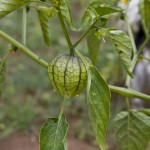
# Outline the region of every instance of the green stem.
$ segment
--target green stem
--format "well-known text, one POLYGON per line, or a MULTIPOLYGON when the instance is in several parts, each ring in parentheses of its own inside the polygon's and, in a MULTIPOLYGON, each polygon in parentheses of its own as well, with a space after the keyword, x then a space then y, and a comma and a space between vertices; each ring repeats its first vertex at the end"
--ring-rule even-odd
POLYGON ((131 70, 132 72, 134 68, 138 59, 138 58, 143 50, 147 44, 150 38, 150 35, 149 37, 148 35, 142 44, 137 52, 134 56, 131 64, 131 70))
MULTIPOLYGON (((141 46, 140 47, 137 52, 134 56, 132 61, 131 64, 130 71, 133 72, 133 70, 137 62, 138 58, 143 50, 144 48, 147 44, 150 39, 150 35, 148 35, 141 46)), ((130 87, 131 80, 130 76, 127 76, 126 83, 127 86, 130 87)))
POLYGON ((81 36, 73 45, 74 48, 81 42, 91 29, 96 23, 98 20, 96 20, 83 34, 81 36))
POLYGON ((29 49, 14 39, 7 34, 0 30, 0 36, 1 36, 8 41, 14 45, 20 50, 36 62, 42 66, 47 69, 48 67, 48 63, 42 59, 34 53, 29 49))
POLYGON ((113 86, 111 85, 109 85, 109 87, 112 93, 113 92, 114 92, 126 97, 131 98, 138 98, 143 100, 146 101, 150 102, 150 96, 139 92, 135 91, 134 90, 125 88, 113 86))
POLYGON ((26 10, 26 6, 23 6, 23 19, 22 24, 23 22, 22 29, 23 27, 22 32, 22 34, 23 44, 26 45, 26 38, 27 24, 27 19, 26 10))
POLYGON ((58 15, 59 20, 61 24, 62 29, 66 39, 70 52, 70 56, 71 55, 75 52, 73 52, 73 47, 68 33, 63 19, 60 8, 57 10, 59 10, 58 15))
MULTIPOLYGON (((125 21, 127 28, 128 32, 131 42, 133 50, 133 58, 134 58, 137 52, 137 49, 135 43, 134 38, 130 24, 128 18, 127 14, 125 14, 124 18, 125 16, 125 21)), ((128 88, 130 88, 130 82, 131 78, 128 74, 126 80, 126 83, 125 83, 128 88)), ((133 71, 132 66, 131 64, 130 71, 132 72, 133 71)))
POLYGON ((73 45, 74 48, 81 42, 91 29, 91 27, 86 31, 81 35, 81 36, 73 45))
POLYGON ((136 54, 137 52, 136 44, 135 43, 133 34, 130 23, 129 23, 127 14, 125 14, 125 20, 128 31, 129 36, 131 40, 133 50, 133 54, 136 54))
POLYGON ((148 61, 149 62, 150 62, 150 58, 145 57, 141 55, 140 58, 141 58, 148 61))
POLYGON ((143 43, 140 47, 138 51, 137 52, 137 59, 141 53, 142 52, 149 41, 150 39, 150 35, 147 35, 146 38, 143 43))
POLYGON ((145 114, 149 116, 150 116, 150 109, 147 108, 143 109, 135 110, 135 111, 144 113, 145 114))
POLYGON ((59 113, 59 118, 61 118, 62 114, 63 114, 66 103, 67 100, 64 96, 63 104, 61 106, 60 115, 59 113))
POLYGON ((127 107, 129 113, 131 108, 130 105, 129 98, 127 97, 125 97, 125 98, 126 103, 127 107))

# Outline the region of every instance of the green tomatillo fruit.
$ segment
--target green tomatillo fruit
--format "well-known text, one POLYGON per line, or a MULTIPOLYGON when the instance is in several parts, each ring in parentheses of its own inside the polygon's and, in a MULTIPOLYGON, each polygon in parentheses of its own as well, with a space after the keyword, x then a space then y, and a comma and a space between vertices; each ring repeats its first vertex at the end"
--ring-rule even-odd
MULTIPOLYGON (((68 98, 78 95, 86 86, 87 82, 87 72, 86 67, 82 60, 77 56, 73 56, 66 54, 61 53, 61 54, 56 55, 51 61, 48 67, 48 71, 49 77, 52 82, 53 88, 59 93, 65 97, 68 98)), ((85 57, 85 60, 90 63, 91 63, 91 61, 85 57)))

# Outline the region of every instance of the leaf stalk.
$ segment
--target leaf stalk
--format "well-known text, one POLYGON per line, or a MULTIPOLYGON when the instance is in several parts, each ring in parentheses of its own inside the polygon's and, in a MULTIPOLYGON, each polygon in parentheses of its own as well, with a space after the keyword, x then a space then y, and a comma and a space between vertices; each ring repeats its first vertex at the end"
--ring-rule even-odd
POLYGON ((31 58, 33 60, 39 64, 43 67, 47 69, 48 67, 48 63, 46 61, 42 59, 37 55, 30 50, 30 49, 26 47, 22 44, 14 39, 10 36, 1 30, 0 31, 0 36, 1 36, 8 41, 14 45, 21 51, 31 58))
POLYGON ((58 8, 59 12, 58 13, 58 17, 61 24, 62 29, 66 39, 70 52, 70 55, 73 55, 74 53, 73 47, 71 41, 67 30, 64 22, 60 8, 58 8))

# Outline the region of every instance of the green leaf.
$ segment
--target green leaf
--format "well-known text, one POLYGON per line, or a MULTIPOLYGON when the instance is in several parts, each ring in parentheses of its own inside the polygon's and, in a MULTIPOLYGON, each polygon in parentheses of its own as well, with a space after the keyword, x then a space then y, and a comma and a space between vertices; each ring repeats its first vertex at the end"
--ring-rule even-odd
POLYGON ((49 21, 49 17, 52 17, 56 15, 58 11, 53 7, 48 8, 46 7, 39 7, 37 10, 39 18, 42 31, 45 43, 49 46, 50 46, 50 32, 49 28, 50 30, 49 21))
MULTIPOLYGON (((98 39, 97 38, 95 35, 95 30, 91 30, 88 35, 87 37, 87 41, 89 53, 90 59, 91 59, 93 64, 95 65, 96 64, 99 52, 100 46, 101 41, 98 39)), ((106 25, 107 19, 104 19, 99 21, 94 25, 100 27, 104 27, 106 25)))
POLYGON ((66 140, 66 136, 68 127, 68 125, 64 116, 62 115, 59 119, 57 118, 49 118, 42 128, 40 134, 40 150, 66 150, 66 145, 65 145, 66 140))
POLYGON ((138 112, 122 112, 118 114, 117 114, 114 120, 115 123, 116 135, 118 141, 122 150, 145 150, 148 144, 148 142, 150 139, 150 117, 149 117, 142 113, 138 112))
POLYGON ((126 35, 126 33, 120 30, 110 30, 109 32, 110 36, 112 39, 114 43, 116 49, 119 55, 119 57, 127 72, 131 77, 133 76, 129 69, 130 69, 131 60, 132 52, 132 46, 130 38, 126 35))
POLYGON ((114 13, 123 11, 124 10, 118 7, 112 7, 108 5, 103 5, 105 4, 98 6, 96 9, 96 10, 100 17, 101 16, 102 16, 114 13))
POLYGON ((100 47, 100 43, 99 38, 98 40, 94 33, 96 32, 94 31, 92 31, 92 33, 91 31, 87 37, 87 41, 89 53, 89 56, 94 66, 96 64, 99 52, 100 47))
POLYGON ((84 28, 87 28, 93 24, 96 20, 100 19, 105 16, 113 13, 120 12, 122 11, 122 9, 118 7, 112 7, 108 5, 105 4, 102 0, 98 0, 98 1, 93 2, 89 4, 89 5, 85 11, 84 16, 83 14, 81 25, 80 30, 84 28))
POLYGON ((144 29, 146 34, 148 34, 150 30, 150 15, 149 10, 150 12, 149 8, 150 10, 150 1, 148 0, 140 0, 139 4, 139 8, 142 22, 144 29))
POLYGON ((99 146, 102 150, 105 150, 105 142, 107 126, 109 117, 110 109, 110 92, 109 88, 107 84, 101 76, 97 69, 95 67, 91 66, 89 66, 88 73, 88 84, 87 91, 89 115, 91 122, 95 135, 97 142, 99 146))
POLYGON ((68 0, 61 0, 60 3, 60 7, 61 13, 65 22, 67 23, 72 30, 76 31, 78 29, 75 28, 73 20, 72 15, 70 8, 70 6, 68 0))
POLYGON ((0 0, 0 19, 8 14, 12 12, 18 8, 30 2, 30 0, 0 0))
POLYGON ((97 7, 102 4, 104 3, 102 2, 104 1, 100 0, 98 1, 97 1, 90 3, 86 9, 82 18, 81 25, 80 26, 80 30, 86 28, 87 28, 93 24, 96 20, 96 18, 97 20, 99 16, 95 9, 97 7))
POLYGON ((4 86, 3 88, 4 84, 5 76, 4 77, 5 69, 5 63, 3 59, 0 59, 0 97, 1 97, 3 90, 4 86))
POLYGON ((69 2, 68 0, 49 0, 52 4, 58 8, 60 8, 60 10, 64 20, 67 24, 73 31, 77 31, 77 29, 75 27, 73 20, 71 11, 70 7, 69 2))

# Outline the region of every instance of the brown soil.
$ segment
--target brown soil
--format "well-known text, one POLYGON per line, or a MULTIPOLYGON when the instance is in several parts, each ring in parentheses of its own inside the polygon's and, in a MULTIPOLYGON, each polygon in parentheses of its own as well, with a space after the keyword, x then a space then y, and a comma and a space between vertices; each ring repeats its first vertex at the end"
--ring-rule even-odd
MULTIPOLYGON (((38 135, 33 134, 29 134, 21 132, 22 133, 18 133, 14 134, 8 138, 0 141, 0 150, 39 150, 38 139, 38 135)), ((69 136, 68 143, 68 149, 71 150, 97 150, 99 149, 83 141, 81 141, 77 139, 76 140, 73 136, 69 136)))

